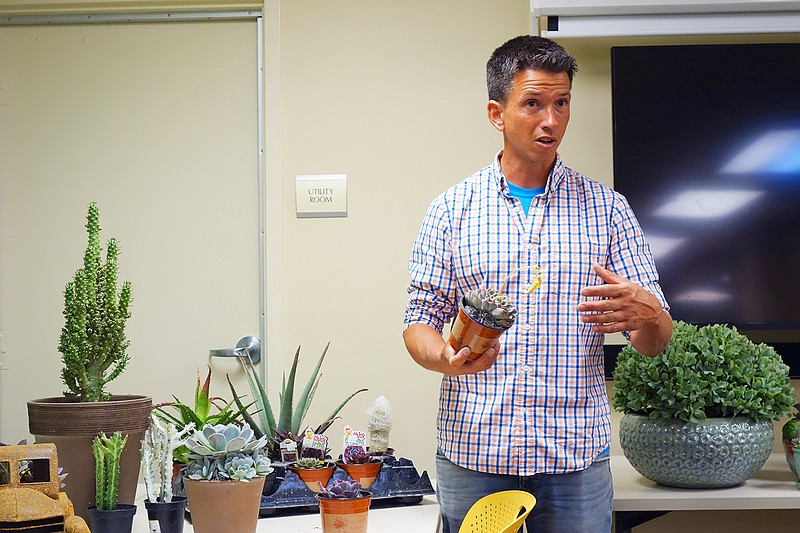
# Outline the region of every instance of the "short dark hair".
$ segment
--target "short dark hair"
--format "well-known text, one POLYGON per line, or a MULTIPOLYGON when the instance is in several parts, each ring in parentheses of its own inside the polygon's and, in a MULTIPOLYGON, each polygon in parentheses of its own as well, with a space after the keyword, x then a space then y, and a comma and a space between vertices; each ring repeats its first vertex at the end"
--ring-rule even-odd
POLYGON ((567 72, 571 85, 574 75, 578 69, 576 59, 561 46, 550 39, 531 35, 522 35, 509 40, 495 50, 488 61, 486 69, 488 98, 504 104, 512 88, 514 76, 520 71, 529 70, 541 70, 551 73, 567 72))

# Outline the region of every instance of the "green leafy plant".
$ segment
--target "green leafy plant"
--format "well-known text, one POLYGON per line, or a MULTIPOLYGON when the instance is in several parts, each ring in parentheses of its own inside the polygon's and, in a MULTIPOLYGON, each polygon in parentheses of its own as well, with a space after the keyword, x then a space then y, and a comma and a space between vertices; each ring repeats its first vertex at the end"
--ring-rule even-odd
MULTIPOLYGON (((244 350, 239 351, 239 360, 244 370, 258 415, 258 424, 249 414, 229 378, 228 381, 231 392, 245 419, 254 429, 258 436, 265 435, 270 443, 269 452, 271 457, 277 461, 280 457, 280 443, 288 438, 298 443, 298 453, 302 454, 302 441, 301 432, 305 429, 304 420, 316 392, 321 376, 321 368, 331 342, 328 342, 325 347, 301 394, 295 404, 294 393, 300 351, 300 347, 296 350, 289 375, 284 374, 283 385, 279 398, 279 411, 276 419, 263 382, 248 353, 244 350)), ((339 412, 358 393, 368 391, 364 388, 357 390, 340 403, 326 419, 314 429, 314 433, 321 434, 335 421, 339 412)))
POLYGON ((114 510, 117 504, 119 480, 119 464, 121 455, 128 439, 127 435, 123 438, 120 432, 116 432, 109 438, 103 433, 94 438, 92 444, 92 449, 95 461, 96 485, 96 498, 95 505, 98 510, 114 510))
MULTIPOLYGON (((201 376, 198 370, 193 406, 189 406, 173 395, 174 401, 161 403, 154 406, 154 411, 159 418, 166 422, 173 423, 180 433, 187 427, 202 428, 207 425, 230 424, 240 419, 243 415, 253 404, 242 405, 235 410, 233 409, 234 401, 226 402, 222 398, 209 396, 212 373, 210 365, 204 382, 201 382, 201 376), (212 406, 217 411, 212 413, 212 406)), ((174 449, 173 458, 178 463, 188 463, 189 449, 183 444, 174 449)))
POLYGON ((788 442, 796 438, 800 438, 800 403, 794 405, 795 412, 792 418, 785 422, 782 428, 782 439, 784 442, 788 442))
POLYGON ((505 279, 499 289, 479 288, 470 290, 462 297, 461 306, 465 313, 473 320, 485 327, 497 330, 507 330, 514 324, 517 314, 517 310, 515 306, 503 292, 511 277, 522 270, 533 270, 535 274, 535 281, 524 290, 524 294, 530 294, 541 285, 541 270, 539 266, 528 266, 515 269, 505 279))
POLYGON ((248 423, 241 425, 231 423, 214 425, 208 424, 200 429, 195 430, 192 436, 187 439, 186 444, 191 451, 190 460, 184 472, 185 477, 196 480, 225 480, 250 481, 257 477, 264 477, 273 471, 270 459, 262 453, 267 444, 264 436, 257 438, 248 423))
POLYGON ((678 419, 688 423, 715 417, 747 416, 757 421, 774 420, 789 413, 795 398, 786 366, 773 348, 765 344, 755 344, 732 327, 717 324, 699 327, 675 320, 673 335, 665 351, 655 358, 640 354, 629 344, 621 350, 613 373, 615 392, 613 404, 618 411, 643 415, 653 419, 678 419))
POLYGON ((110 399, 111 395, 105 392, 105 385, 120 375, 129 361, 127 350, 130 344, 125 335, 126 320, 130 317, 129 307, 132 300, 130 282, 124 282, 118 292, 118 261, 119 247, 116 238, 108 239, 105 263, 101 256, 99 212, 96 202, 88 206, 87 223, 88 242, 82 267, 75 271, 72 281, 67 283, 64 292, 64 310, 65 324, 62 330, 58 347, 64 367, 61 372, 62 379, 67 387, 64 396, 78 398, 82 401, 102 401, 110 399))

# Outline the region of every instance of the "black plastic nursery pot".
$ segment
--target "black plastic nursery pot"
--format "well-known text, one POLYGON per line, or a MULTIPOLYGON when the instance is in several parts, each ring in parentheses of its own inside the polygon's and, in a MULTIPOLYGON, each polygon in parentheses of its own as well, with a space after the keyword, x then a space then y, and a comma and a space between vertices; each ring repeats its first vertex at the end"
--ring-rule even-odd
POLYGON ((144 501, 148 516, 148 520, 151 524, 158 521, 160 533, 182 533, 184 528, 185 519, 186 497, 178 496, 174 496, 171 502, 151 502, 148 498, 144 501))
POLYGON ((116 508, 112 510, 97 510, 95 506, 87 507, 90 528, 93 533, 131 533, 133 524, 133 519, 137 509, 136 505, 130 504, 117 504, 116 508))

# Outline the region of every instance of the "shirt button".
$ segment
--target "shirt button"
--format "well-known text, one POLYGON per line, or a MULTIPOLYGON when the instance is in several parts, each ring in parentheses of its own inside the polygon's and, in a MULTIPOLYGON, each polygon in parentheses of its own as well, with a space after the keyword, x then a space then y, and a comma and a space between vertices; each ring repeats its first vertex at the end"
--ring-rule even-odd
POLYGON ((522 368, 524 372, 530 372, 530 368, 527 364, 522 367, 522 368))
POLYGON ((532 243, 526 243, 525 246, 526 249, 530 250, 534 248, 534 244, 532 243))
POLYGON ((526 323, 527 324, 524 324, 520 327, 525 331, 530 331, 531 327, 531 325, 526 323))

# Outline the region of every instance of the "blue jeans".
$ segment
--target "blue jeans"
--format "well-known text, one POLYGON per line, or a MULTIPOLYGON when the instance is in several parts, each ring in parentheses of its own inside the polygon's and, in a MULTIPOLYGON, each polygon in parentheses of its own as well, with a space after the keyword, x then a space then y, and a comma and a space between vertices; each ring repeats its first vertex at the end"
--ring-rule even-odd
POLYGON ((515 489, 531 492, 537 499, 536 505, 526 521, 527 533, 598 533, 611 531, 613 491, 608 452, 601 453, 589 468, 584 470, 565 474, 538 474, 531 476, 520 476, 482 473, 457 466, 437 451, 436 460, 436 491, 442 517, 443 533, 457 533, 466 514, 472 504, 485 495, 499 491, 515 489))

